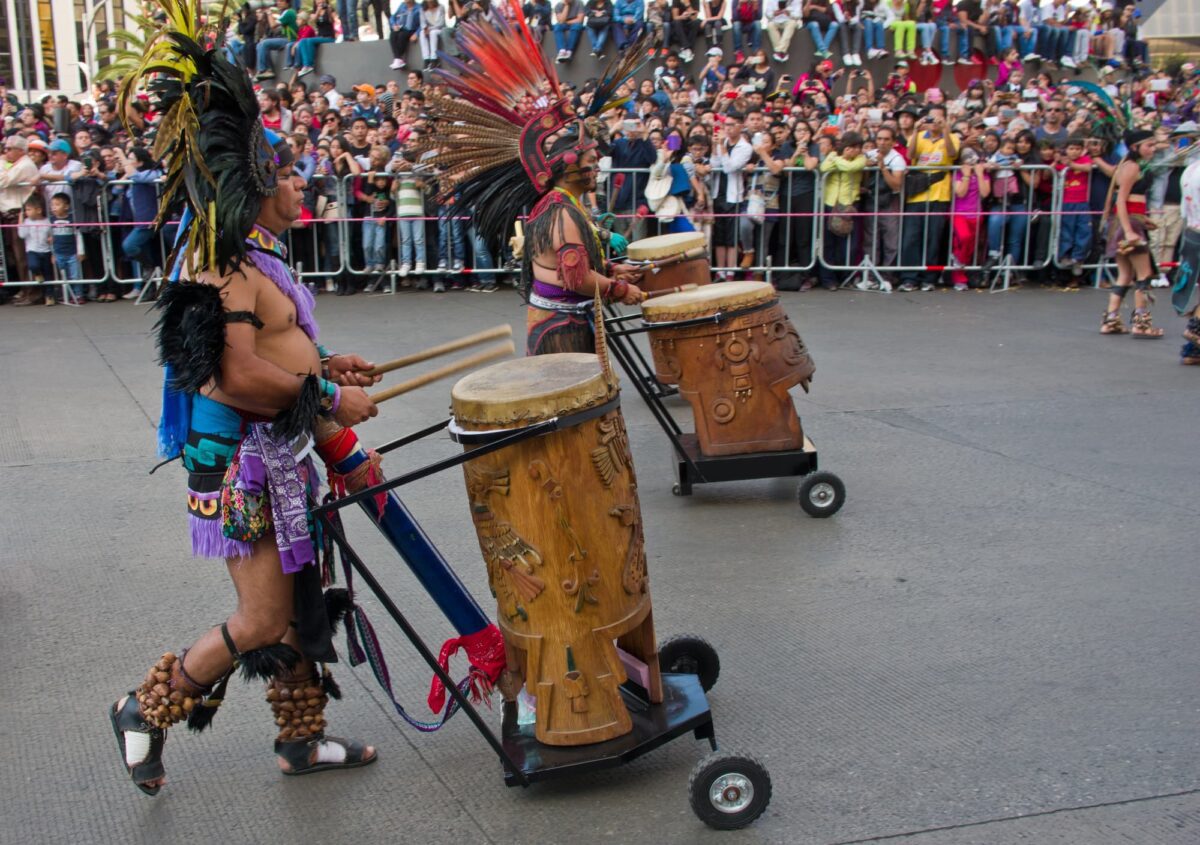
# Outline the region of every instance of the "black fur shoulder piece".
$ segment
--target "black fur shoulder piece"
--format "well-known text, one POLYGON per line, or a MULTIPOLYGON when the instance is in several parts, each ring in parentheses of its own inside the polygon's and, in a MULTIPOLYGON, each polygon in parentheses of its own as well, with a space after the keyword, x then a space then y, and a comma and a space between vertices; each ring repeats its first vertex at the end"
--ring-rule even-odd
POLYGON ((169 387, 187 393, 198 392, 217 372, 224 352, 226 319, 222 301, 222 289, 210 284, 181 281, 164 286, 155 306, 161 314, 155 326, 160 364, 170 367, 169 387))

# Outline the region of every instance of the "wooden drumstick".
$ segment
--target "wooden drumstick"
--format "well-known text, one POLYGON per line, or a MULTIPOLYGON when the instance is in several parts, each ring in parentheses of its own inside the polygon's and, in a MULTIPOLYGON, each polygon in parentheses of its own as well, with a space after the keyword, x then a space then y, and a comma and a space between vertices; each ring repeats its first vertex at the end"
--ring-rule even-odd
POLYGON ((367 371, 362 375, 371 376, 379 375, 436 357, 451 353, 461 349, 495 339, 512 337, 512 329, 510 325, 499 325, 489 329, 426 349, 379 365, 367 371))
POLYGON ((515 345, 510 339, 508 342, 489 348, 463 359, 370 395, 370 399, 377 404, 411 391, 443 378, 448 377, 490 361, 510 355, 515 352, 515 345))
POLYGON ((645 299, 651 299, 665 295, 670 294, 693 290, 699 287, 698 283, 691 283, 683 285, 646 293, 645 299))

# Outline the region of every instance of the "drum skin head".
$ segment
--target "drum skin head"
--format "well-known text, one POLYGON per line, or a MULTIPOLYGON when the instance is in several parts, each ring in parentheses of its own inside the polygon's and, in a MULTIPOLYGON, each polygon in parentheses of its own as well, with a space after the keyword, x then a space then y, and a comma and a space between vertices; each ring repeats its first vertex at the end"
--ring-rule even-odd
POLYGON ((630 243, 627 248, 627 257, 632 260, 652 260, 676 255, 694 248, 704 248, 706 244, 706 238, 702 232, 678 232, 638 240, 630 243))
POLYGON ((668 322, 711 315, 721 311, 732 311, 769 303, 777 297, 774 287, 768 282, 738 281, 708 285, 692 290, 662 296, 642 303, 643 317, 647 323, 668 322))
POLYGON ((451 410, 459 424, 474 430, 527 425, 597 406, 612 399, 619 389, 606 381, 597 355, 584 353, 559 353, 512 359, 476 371, 458 381, 451 390, 451 410))

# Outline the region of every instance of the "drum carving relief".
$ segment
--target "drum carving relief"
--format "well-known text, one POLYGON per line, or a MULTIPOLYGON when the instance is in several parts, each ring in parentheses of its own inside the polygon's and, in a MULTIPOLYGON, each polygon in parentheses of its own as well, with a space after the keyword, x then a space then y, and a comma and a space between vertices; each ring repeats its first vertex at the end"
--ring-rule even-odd
POLYGON ((493 493, 508 497, 510 488, 510 475, 508 469, 488 470, 469 463, 465 467, 472 517, 486 565, 493 594, 497 599, 500 612, 510 621, 519 618, 528 622, 529 615, 525 605, 538 597, 545 590, 545 581, 534 574, 535 568, 543 566, 542 557, 536 549, 517 534, 509 523, 498 519, 486 500, 493 493))

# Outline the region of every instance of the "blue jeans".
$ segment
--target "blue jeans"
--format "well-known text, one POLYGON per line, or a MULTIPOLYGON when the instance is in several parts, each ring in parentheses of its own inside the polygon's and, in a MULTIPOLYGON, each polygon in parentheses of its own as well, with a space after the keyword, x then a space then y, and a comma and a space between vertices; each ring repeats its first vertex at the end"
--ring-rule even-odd
POLYGON ((256 43, 256 72, 261 73, 270 69, 270 61, 269 54, 271 51, 285 48, 289 42, 287 38, 267 38, 256 43))
POLYGON ((382 265, 386 263, 386 252, 388 229, 386 222, 378 222, 374 219, 368 218, 362 222, 362 247, 366 266, 382 265))
MULTIPOLYGON (((54 259, 58 269, 58 281, 64 281, 81 279, 81 269, 77 255, 63 255, 55 254, 54 259)), ((84 285, 71 285, 75 298, 82 300, 85 295, 84 285)))
POLYGON ((402 264, 426 263, 425 234, 425 220, 418 218, 407 219, 402 217, 399 221, 400 243, 400 258, 402 264))
POLYGON ((812 38, 814 45, 814 51, 821 53, 825 53, 830 52, 830 48, 833 40, 839 28, 838 22, 834 21, 827 24, 827 28, 823 36, 820 24, 814 21, 810 21, 805 25, 812 38))
POLYGON ((143 226, 134 229, 123 238, 121 245, 122 250, 126 257, 135 262, 143 262, 154 259, 153 249, 155 234, 153 227, 143 226))
POLYGON ((358 30, 358 0, 337 0, 337 15, 342 24, 343 34, 343 40, 348 41, 357 40, 358 30))
POLYGON ((462 219, 441 217, 438 222, 439 236, 439 263, 444 260, 448 265, 454 261, 462 261, 465 257, 465 244, 463 230, 463 223, 462 219))
POLYGON ((1092 239, 1092 219, 1089 202, 1063 203, 1058 248, 1058 259, 1068 259, 1076 261, 1085 261, 1091 249, 1092 239))
POLYGON ((760 22, 744 23, 740 21, 733 21, 733 51, 753 52, 760 49, 762 34, 760 22), (749 51, 743 49, 747 39, 750 45, 749 51))
POLYGON ((989 253, 1011 256, 1017 265, 1027 264, 1024 245, 1029 220, 1024 203, 1011 202, 1006 206, 989 216, 987 222, 987 236, 989 253))
POLYGON ((864 34, 864 47, 868 52, 877 49, 885 49, 885 33, 883 25, 880 21, 872 19, 863 20, 864 34))
POLYGON ((950 25, 943 22, 936 23, 938 38, 938 50, 940 58, 944 60, 948 59, 950 55, 950 25))
POLYGON ((970 58, 971 52, 971 29, 965 25, 955 24, 950 27, 955 31, 956 35, 957 52, 958 58, 970 58))
POLYGON ((917 22, 916 27, 919 38, 921 50, 931 50, 934 38, 937 32, 937 25, 931 22, 917 22))
POLYGON ((1036 51, 1037 41, 1037 30, 1035 29, 1026 35, 1024 30, 1019 26, 1015 28, 1017 35, 1018 50, 1022 58, 1036 51))
POLYGON ((486 287, 495 285, 496 281, 494 273, 480 271, 489 271, 495 269, 495 263, 486 243, 479 232, 477 226, 472 225, 468 226, 468 234, 471 239, 473 256, 473 268, 479 275, 479 284, 486 287))
POLYGON ((1064 27, 1052 27, 1044 24, 1037 27, 1038 37, 1038 53, 1044 58, 1054 61, 1060 61, 1067 49, 1069 37, 1072 31, 1064 27))
POLYGON ((315 63, 316 48, 320 45, 326 43, 333 43, 336 39, 321 37, 311 37, 299 41, 297 45, 297 60, 296 64, 300 67, 313 67, 315 63))
POLYGON ((557 51, 567 51, 574 53, 580 39, 583 28, 583 24, 563 24, 557 23, 552 26, 557 51))
POLYGON ((996 54, 999 58, 1004 52, 1011 48, 1016 37, 1021 31, 1020 26, 992 26, 993 42, 995 46, 996 54))
POLYGON ((615 21, 612 25, 612 35, 616 49, 622 52, 632 44, 639 36, 641 32, 642 23, 636 20, 631 26, 626 26, 623 21, 615 21))
POLYGON ((603 53, 604 47, 608 39, 610 31, 610 25, 606 25, 597 27, 587 26, 587 35, 593 52, 599 54, 603 53))

